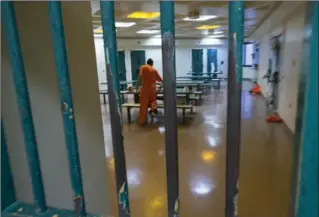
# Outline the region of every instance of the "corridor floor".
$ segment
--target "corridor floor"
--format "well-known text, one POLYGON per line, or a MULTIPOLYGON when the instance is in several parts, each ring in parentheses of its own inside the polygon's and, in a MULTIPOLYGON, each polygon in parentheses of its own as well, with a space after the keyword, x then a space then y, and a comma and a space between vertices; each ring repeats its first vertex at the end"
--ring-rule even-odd
MULTIPOLYGON (((266 111, 265 104, 262 98, 250 96, 245 89, 242 95, 242 128, 240 169, 239 200, 238 207, 239 215, 245 217, 282 217, 287 215, 289 198, 292 150, 292 136, 283 124, 267 125, 264 119, 266 111)), ((180 124, 178 128, 179 174, 180 202, 180 217, 224 217, 225 194, 226 119, 227 95, 225 87, 218 91, 214 90, 208 95, 204 96, 202 105, 195 108, 195 114, 190 117, 185 124, 180 124)), ((124 143, 126 158, 131 213, 131 217, 167 217, 166 188, 166 181, 164 127, 160 124, 149 125, 145 127, 139 127, 136 123, 128 124, 124 113, 124 143)), ((112 196, 112 215, 117 216, 114 164, 110 128, 108 104, 102 106, 108 172, 110 178, 109 182, 112 196)), ((138 111, 133 111, 132 119, 137 119, 138 111)))

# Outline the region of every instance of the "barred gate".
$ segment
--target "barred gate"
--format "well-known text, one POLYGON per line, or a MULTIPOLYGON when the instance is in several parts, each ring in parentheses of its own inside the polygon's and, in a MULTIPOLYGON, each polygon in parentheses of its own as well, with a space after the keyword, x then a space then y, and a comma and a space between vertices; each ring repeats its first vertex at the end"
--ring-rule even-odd
MULTIPOLYGON (((2 207, 5 208, 1 215, 11 216, 95 216, 86 212, 75 122, 74 117, 72 95, 64 36, 64 31, 61 10, 61 3, 57 1, 48 1, 49 18, 53 43, 56 72, 58 77, 60 100, 66 146, 68 156, 70 180, 73 192, 74 210, 63 210, 47 206, 44 190, 37 147, 36 134, 34 128, 23 59, 21 51, 13 4, 11 1, 1 1, 2 20, 10 58, 16 92, 21 124, 24 136, 25 147, 35 203, 29 204, 15 200, 15 194, 6 147, 5 134, 5 127, 1 126, 1 143, 2 207)), ((239 174, 241 88, 242 74, 242 47, 244 39, 244 5, 242 1, 230 1, 229 6, 229 55, 227 127, 226 192, 226 198, 225 217, 237 217, 238 178, 239 174)), ((130 216, 125 158, 123 147, 121 108, 117 58, 116 35, 114 20, 114 1, 101 1, 101 13, 108 77, 108 82, 111 119, 111 124, 114 150, 116 179, 116 187, 118 192, 118 208, 120 217, 130 216)), ((175 46, 174 1, 160 1, 162 49, 164 76, 165 111, 176 111, 175 62, 175 46)), ((166 161, 168 194, 168 217, 174 217, 179 215, 179 207, 178 150, 176 112, 165 112, 165 125, 166 161)), ((312 123, 316 111, 318 116, 318 90, 312 88, 318 88, 318 62, 314 60, 318 55, 318 50, 313 49, 319 45, 317 41, 318 33, 318 1, 308 10, 314 10, 314 18, 312 22, 313 37, 311 41, 313 46, 310 50, 312 56, 309 63, 312 70, 309 75, 310 81, 307 94, 306 111, 304 118, 304 130, 302 136, 302 145, 306 145, 314 141, 318 143, 318 134, 314 137, 313 129, 318 130, 318 122, 312 123), (316 106, 308 107, 309 100, 316 98, 316 106), (312 124, 313 128, 309 128, 309 124, 312 124)), ((302 194, 299 199, 297 216, 304 217, 303 213, 310 210, 305 208, 307 199, 314 198, 314 204, 318 203, 318 193, 316 198, 312 195, 302 194)), ((301 187, 308 188, 313 182, 309 181, 309 173, 301 173, 301 187)), ((305 159, 309 154, 308 150, 303 150, 302 155, 301 170, 306 164, 305 159)), ((306 216, 312 217, 314 212, 306 216)), ((318 155, 317 157, 317 170, 318 168, 318 155)))

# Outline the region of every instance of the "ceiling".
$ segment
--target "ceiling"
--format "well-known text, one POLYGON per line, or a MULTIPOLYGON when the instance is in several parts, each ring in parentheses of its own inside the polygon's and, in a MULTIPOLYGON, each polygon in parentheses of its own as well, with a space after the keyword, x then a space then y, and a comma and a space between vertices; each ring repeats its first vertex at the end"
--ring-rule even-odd
MULTIPOLYGON (((228 1, 175 1, 175 34, 176 38, 196 39, 206 37, 212 37, 227 38, 228 32, 228 1), (204 21, 185 21, 184 18, 188 17, 189 12, 199 12, 200 16, 207 15, 214 15, 218 17, 211 19, 204 21), (215 26, 213 30, 197 30, 196 28, 203 25, 213 25, 215 26)), ((136 11, 153 12, 159 12, 159 2, 135 1, 114 1, 115 13, 115 18, 116 22, 133 22, 137 24, 127 28, 117 27, 117 38, 146 38, 153 37, 161 33, 145 34, 138 34, 137 32, 141 30, 156 30, 160 31, 160 17, 149 19, 137 19, 127 18, 128 15, 136 11)), ((255 30, 282 2, 268 1, 263 2, 261 1, 247 1, 245 4, 245 37, 249 37, 255 30)), ((95 29, 95 33, 98 33, 101 28, 100 9, 98 8, 98 4, 92 5, 93 27, 95 29)))

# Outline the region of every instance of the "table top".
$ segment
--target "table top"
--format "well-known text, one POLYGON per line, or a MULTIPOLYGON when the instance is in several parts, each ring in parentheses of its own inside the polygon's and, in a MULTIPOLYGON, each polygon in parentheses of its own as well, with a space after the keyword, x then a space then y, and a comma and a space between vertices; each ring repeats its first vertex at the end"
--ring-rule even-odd
POLYGON ((191 76, 180 76, 176 77, 176 80, 191 79, 199 79, 197 80, 206 79, 210 79, 213 77, 211 76, 207 76, 203 75, 205 76, 198 75, 200 76, 196 75, 195 76, 189 75, 191 76))
POLYGON ((207 74, 209 75, 218 74, 224 74, 221 72, 214 72, 206 73, 208 72, 203 73, 195 72, 189 72, 185 74, 194 75, 202 75, 200 74, 204 75, 208 75, 207 74))
POLYGON ((176 85, 199 85, 204 84, 204 81, 192 80, 176 80, 176 85))
MULTIPOLYGON (((130 84, 138 82, 136 81, 138 80, 133 80, 131 81, 120 81, 120 85, 130 84)), ((102 82, 99 84, 107 84, 107 82, 102 82)))
MULTIPOLYGON (((202 94, 202 91, 189 91, 181 90, 177 89, 176 92, 176 94, 202 94)), ((119 92, 122 94, 135 94, 139 93, 139 92, 135 90, 133 91, 126 90, 124 91, 119 92)), ((163 91, 157 91, 157 94, 163 94, 163 91)))

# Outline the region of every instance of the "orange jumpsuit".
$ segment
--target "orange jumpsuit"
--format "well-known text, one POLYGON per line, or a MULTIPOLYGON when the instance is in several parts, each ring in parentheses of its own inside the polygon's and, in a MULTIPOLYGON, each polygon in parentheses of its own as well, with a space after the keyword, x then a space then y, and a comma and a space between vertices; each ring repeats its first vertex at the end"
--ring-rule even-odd
POLYGON ((147 116, 148 108, 150 107, 153 112, 157 107, 156 96, 156 82, 162 82, 162 78, 159 75, 156 69, 149 65, 142 65, 140 69, 140 77, 142 82, 142 86, 140 96, 140 101, 139 120, 139 124, 145 124, 145 123, 147 116))

